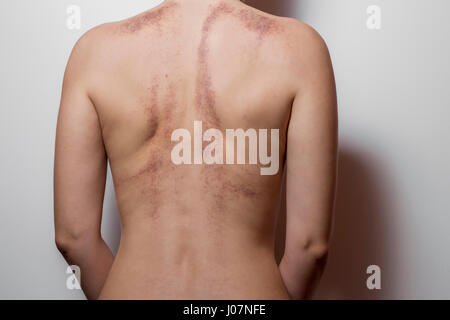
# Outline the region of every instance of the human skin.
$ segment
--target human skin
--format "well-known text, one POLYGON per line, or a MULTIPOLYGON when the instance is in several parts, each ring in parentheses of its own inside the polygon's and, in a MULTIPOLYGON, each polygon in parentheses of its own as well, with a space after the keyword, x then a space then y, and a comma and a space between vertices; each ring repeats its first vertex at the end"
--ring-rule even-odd
POLYGON ((330 58, 324 41, 312 28, 294 19, 277 17, 256 10, 236 0, 167 0, 158 7, 132 18, 99 26, 87 32, 75 45, 66 69, 57 126, 54 183, 55 241, 68 263, 80 266, 82 287, 88 299, 300 299, 310 297, 323 269, 327 254, 335 188, 337 143, 337 114, 335 86, 330 58), (260 165, 175 165, 170 158, 172 146, 171 132, 182 127, 192 132, 195 120, 202 121, 204 129, 216 128, 224 132, 228 128, 280 129, 280 169, 276 175, 260 175, 260 165), (122 232, 119 250, 115 258, 101 237, 100 228, 108 159, 110 164, 121 221, 122 232), (286 201, 287 209, 286 248, 280 265, 274 259, 274 243, 283 167, 286 171, 286 201))

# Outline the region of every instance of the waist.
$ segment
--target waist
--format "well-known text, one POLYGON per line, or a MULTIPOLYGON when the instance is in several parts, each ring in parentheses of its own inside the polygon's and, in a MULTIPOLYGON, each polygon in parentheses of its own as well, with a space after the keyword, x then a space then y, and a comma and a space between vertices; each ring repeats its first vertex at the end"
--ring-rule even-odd
POLYGON ((235 239, 224 241, 213 240, 202 244, 202 235, 194 242, 187 239, 183 243, 173 239, 158 241, 142 242, 140 247, 136 245, 137 237, 124 235, 119 250, 101 295, 101 299, 289 299, 274 258, 273 247, 262 245, 256 246, 252 243, 236 243, 235 239))

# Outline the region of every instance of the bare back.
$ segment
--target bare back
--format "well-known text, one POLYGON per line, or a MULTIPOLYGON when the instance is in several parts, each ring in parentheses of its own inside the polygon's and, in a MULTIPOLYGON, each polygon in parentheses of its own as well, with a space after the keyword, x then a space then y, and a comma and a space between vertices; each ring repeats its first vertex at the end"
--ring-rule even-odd
POLYGON ((192 1, 188 4, 181 1, 167 1, 159 7, 127 20, 100 26, 92 31, 91 41, 95 42, 95 51, 86 68, 90 74, 89 96, 98 114, 105 148, 110 162, 122 224, 122 236, 119 250, 100 297, 104 299, 138 298, 142 299, 189 298, 275 299, 288 297, 273 255, 274 232, 286 146, 286 137, 292 103, 296 92, 295 82, 289 72, 289 23, 282 19, 260 12, 237 1, 192 1), (203 133, 210 128, 220 129, 225 135, 226 129, 279 129, 279 169, 275 175, 260 175, 261 164, 230 165, 222 164, 174 164, 170 156, 176 142, 170 140, 175 129, 186 128, 194 138, 194 121, 201 121, 203 133))

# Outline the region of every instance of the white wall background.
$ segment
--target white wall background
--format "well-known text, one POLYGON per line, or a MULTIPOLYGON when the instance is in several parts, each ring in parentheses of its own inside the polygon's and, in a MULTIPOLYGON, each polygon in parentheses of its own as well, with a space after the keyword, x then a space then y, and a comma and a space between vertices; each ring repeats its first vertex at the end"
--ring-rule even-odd
MULTIPOLYGON (((450 75, 449 0, 247 0, 259 8, 274 13, 298 18, 314 26, 323 36, 329 45, 335 69, 339 99, 340 127, 340 165, 335 226, 328 266, 317 294, 318 298, 418 299, 423 298, 450 299, 450 255, 446 253, 450 238, 450 92, 448 88, 450 75), (380 265, 382 273, 382 290, 370 292, 366 287, 366 267, 372 264, 380 265), (368 30, 366 8, 377 4, 382 10, 382 30, 368 30)), ((0 2, 0 84, 0 299, 84 299, 81 291, 66 289, 66 264, 54 246, 52 183, 54 137, 63 73, 72 46, 85 31, 98 24, 131 16, 156 5, 162 1, 138 0, 133 1, 89 0, 5 0, 0 2), (69 30, 66 26, 66 8, 74 3, 82 9, 81 30, 69 30)), ((105 238, 114 251, 118 245, 120 229, 111 180, 109 175, 105 201, 103 230, 105 238)))

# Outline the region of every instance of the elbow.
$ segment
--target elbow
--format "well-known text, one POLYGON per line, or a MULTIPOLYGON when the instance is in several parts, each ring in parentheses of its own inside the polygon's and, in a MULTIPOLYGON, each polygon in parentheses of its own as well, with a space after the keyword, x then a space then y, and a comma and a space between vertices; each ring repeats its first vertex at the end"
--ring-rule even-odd
POLYGON ((65 255, 70 252, 78 249, 84 247, 84 245, 91 237, 92 232, 85 230, 71 230, 56 228, 55 231, 55 243, 56 247, 61 254, 65 255))
POLYGON ((288 250, 295 256, 300 256, 304 259, 318 265, 324 265, 327 259, 329 250, 329 243, 328 239, 310 238, 298 240, 294 250, 288 250))
POLYGON ((316 261, 325 261, 328 255, 329 244, 328 240, 322 239, 315 239, 313 240, 308 240, 303 242, 302 245, 302 251, 312 259, 316 261))
POLYGON ((328 257, 328 252, 329 246, 328 242, 322 241, 324 242, 319 242, 315 243, 310 247, 306 249, 305 250, 310 257, 318 264, 322 264, 323 265, 325 264, 328 257))
POLYGON ((75 240, 69 237, 61 235, 56 234, 55 237, 55 243, 56 247, 60 253, 64 255, 64 256, 76 246, 76 241, 75 240))

